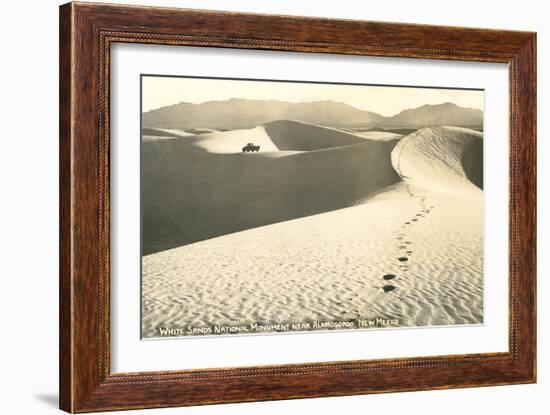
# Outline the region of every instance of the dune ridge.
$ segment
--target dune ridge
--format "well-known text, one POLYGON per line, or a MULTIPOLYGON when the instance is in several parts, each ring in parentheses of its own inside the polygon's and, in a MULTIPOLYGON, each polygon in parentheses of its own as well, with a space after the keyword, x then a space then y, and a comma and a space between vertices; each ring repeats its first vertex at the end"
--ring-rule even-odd
POLYGON ((482 133, 464 128, 438 127, 430 127, 421 129, 401 139, 391 153, 392 164, 398 174, 407 182, 439 190, 445 192, 465 193, 481 191, 483 187, 483 146, 482 133))
POLYGON ((292 120, 280 120, 265 124, 263 127, 265 131, 277 148, 282 151, 311 151, 362 143, 365 141, 355 134, 333 128, 292 120))

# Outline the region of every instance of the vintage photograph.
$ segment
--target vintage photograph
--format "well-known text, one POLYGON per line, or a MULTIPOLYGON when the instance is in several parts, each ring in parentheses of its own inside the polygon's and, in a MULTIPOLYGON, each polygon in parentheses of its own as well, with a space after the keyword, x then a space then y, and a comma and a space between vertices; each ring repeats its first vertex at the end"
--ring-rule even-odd
POLYGON ((402 86, 141 75, 141 330, 143 339, 192 336, 204 336, 434 326, 483 324, 483 132, 484 90, 456 89, 433 86, 402 86))

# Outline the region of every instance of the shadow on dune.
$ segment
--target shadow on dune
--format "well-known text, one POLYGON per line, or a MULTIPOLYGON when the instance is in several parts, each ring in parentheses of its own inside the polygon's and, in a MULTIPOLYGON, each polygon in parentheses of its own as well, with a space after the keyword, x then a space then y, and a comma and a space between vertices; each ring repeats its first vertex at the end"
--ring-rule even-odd
POLYGON ((462 155, 462 165, 467 178, 478 187, 483 190, 483 140, 476 140, 471 142, 466 146, 462 155))
POLYGON ((291 122, 283 123, 274 122, 267 125, 266 130, 278 149, 313 150, 317 151, 244 154, 212 153, 194 145, 192 140, 181 139, 173 140, 144 141, 142 145, 142 254, 145 255, 230 233, 352 206, 370 194, 398 181, 399 177, 391 165, 390 154, 397 140, 381 142, 367 140, 335 130, 291 122))

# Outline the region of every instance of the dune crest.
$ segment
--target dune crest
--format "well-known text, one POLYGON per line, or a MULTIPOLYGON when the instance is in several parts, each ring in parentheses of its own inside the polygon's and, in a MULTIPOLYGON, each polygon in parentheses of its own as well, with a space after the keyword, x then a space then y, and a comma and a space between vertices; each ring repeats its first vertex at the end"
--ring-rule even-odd
POLYGON ((362 143, 364 140, 352 133, 328 127, 291 120, 280 120, 265 124, 263 128, 274 144, 280 151, 311 151, 348 145, 362 143))
POLYGON ((392 165, 405 182, 425 188, 429 188, 448 193, 480 193, 483 187, 483 136, 480 132, 464 128, 446 127, 427 127, 419 130, 401 139, 392 151, 391 156, 392 165))

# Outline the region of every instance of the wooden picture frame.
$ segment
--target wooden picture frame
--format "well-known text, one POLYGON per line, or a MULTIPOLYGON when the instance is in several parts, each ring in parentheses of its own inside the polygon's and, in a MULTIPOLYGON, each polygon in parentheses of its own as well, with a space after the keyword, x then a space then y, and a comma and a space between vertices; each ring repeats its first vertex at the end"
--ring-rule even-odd
POLYGON ((536 34, 526 32, 280 16, 98 4, 70 3, 60 7, 60 407, 68 413, 330 396, 527 383, 536 381, 536 34), (509 67, 510 186, 509 191, 509 352, 375 360, 294 364, 277 366, 134 373, 110 373, 110 291, 109 94, 110 46, 115 43, 181 45, 358 55, 507 63, 509 67))

